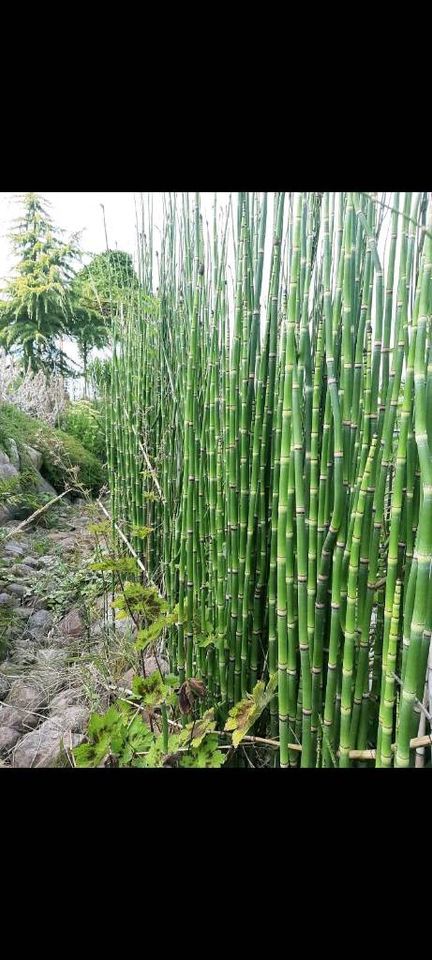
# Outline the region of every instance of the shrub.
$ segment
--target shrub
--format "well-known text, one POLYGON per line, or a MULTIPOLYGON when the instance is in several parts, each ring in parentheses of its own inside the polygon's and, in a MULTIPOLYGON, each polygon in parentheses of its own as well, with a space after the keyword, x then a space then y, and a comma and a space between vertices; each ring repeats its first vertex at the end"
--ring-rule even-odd
POLYGON ((77 468, 77 480, 93 493, 97 493, 104 481, 103 469, 99 460, 88 450, 83 445, 78 438, 29 416, 10 404, 0 403, 0 446, 7 452, 8 438, 13 437, 22 453, 22 444, 27 444, 40 450, 43 456, 43 461, 41 471, 44 477, 57 489, 61 490, 70 479, 73 468, 77 468))
POLYGON ((82 399, 71 404, 62 416, 59 426, 71 436, 77 439, 101 461, 105 462, 105 434, 103 413, 96 403, 82 399))

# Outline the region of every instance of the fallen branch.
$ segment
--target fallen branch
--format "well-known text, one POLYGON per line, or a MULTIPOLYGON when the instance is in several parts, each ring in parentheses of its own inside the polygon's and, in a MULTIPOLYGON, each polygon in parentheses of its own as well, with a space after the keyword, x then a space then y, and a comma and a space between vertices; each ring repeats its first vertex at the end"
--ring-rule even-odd
POLYGON ((55 503, 57 502, 70 492, 72 488, 70 487, 61 494, 57 496, 50 501, 42 507, 35 511, 34 513, 15 528, 8 534, 6 536, 3 541, 4 542, 13 537, 23 529, 30 523, 38 516, 47 510, 55 503))
POLYGON ((139 567, 144 574, 149 583, 157 589, 159 595, 163 600, 163 597, 156 585, 150 578, 144 565, 133 547, 119 526, 112 518, 100 500, 96 501, 100 508, 113 525, 121 538, 136 561, 139 567))

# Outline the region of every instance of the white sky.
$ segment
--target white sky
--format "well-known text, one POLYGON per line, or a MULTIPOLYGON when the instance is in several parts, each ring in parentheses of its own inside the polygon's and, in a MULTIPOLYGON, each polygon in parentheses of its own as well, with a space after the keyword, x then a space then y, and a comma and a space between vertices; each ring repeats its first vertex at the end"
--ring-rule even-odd
MULTIPOLYGON (((134 193, 106 192, 46 192, 42 194, 51 204, 50 213, 55 224, 64 229, 69 233, 82 230, 82 248, 92 253, 98 253, 106 249, 102 212, 100 204, 104 204, 109 244, 134 254, 135 244, 134 193)), ((20 206, 14 199, 15 193, 1 193, 0 198, 0 277, 3 278, 10 270, 13 264, 11 260, 7 235, 11 228, 13 221, 20 213, 20 206)))
MULTIPOLYGON (((83 230, 81 244, 83 249, 92 253, 99 253, 106 249, 106 245, 101 204, 104 204, 109 246, 135 254, 136 245, 135 230, 135 212, 134 197, 139 197, 139 192, 48 192, 42 192, 42 196, 51 204, 49 211, 55 224, 70 233, 83 230)), ((14 193, 0 193, 0 278, 3 279, 10 271, 13 266, 7 236, 12 226, 14 219, 20 215, 20 206, 14 193)), ((152 193, 154 220, 155 227, 162 224, 162 193, 152 193)), ((202 212, 211 220, 214 193, 201 193, 202 212)), ((225 206, 227 201, 228 193, 218 193, 218 202, 225 206)))

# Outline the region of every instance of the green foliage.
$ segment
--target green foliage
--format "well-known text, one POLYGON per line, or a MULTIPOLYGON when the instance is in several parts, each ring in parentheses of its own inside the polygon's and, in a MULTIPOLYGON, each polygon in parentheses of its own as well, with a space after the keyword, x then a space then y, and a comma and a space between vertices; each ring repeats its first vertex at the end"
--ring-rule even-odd
POLYGON ((89 532, 95 535, 99 535, 106 536, 110 537, 112 532, 112 525, 109 520, 105 520, 97 523, 93 523, 89 524, 88 528, 89 532))
MULTIPOLYGON (((139 572, 139 568, 134 558, 130 557, 123 557, 116 559, 112 557, 108 557, 105 559, 93 562, 91 568, 94 570, 105 571, 103 572, 138 574, 139 572)), ((93 533, 95 528, 90 528, 93 533)))
POLYGON ((216 727, 215 712, 213 708, 206 711, 200 720, 191 722, 184 727, 179 736, 179 742, 183 745, 189 745, 194 748, 199 748, 206 735, 214 731, 216 727))
POLYGON ((112 606, 125 616, 130 613, 134 613, 142 617, 147 621, 152 622, 168 610, 168 604, 159 594, 156 587, 146 587, 139 583, 134 583, 127 580, 123 587, 123 593, 112 602, 112 606))
POLYGON ((147 526, 132 526, 132 532, 133 536, 141 539, 145 539, 152 533, 152 528, 147 526))
POLYGON ((225 757, 218 747, 218 735, 211 735, 206 737, 196 750, 192 750, 181 757, 180 762, 180 767, 219 768, 225 763, 225 757))
POLYGON ((58 490, 64 489, 65 483, 70 483, 76 470, 78 481, 92 492, 97 493, 103 482, 103 472, 101 463, 78 439, 37 419, 30 416, 11 404, 0 403, 0 446, 4 448, 4 441, 9 437, 14 438, 19 448, 23 443, 33 446, 42 452, 43 456, 42 472, 46 479, 58 490))
POLYGON ((87 364, 87 376, 88 380, 92 385, 93 389, 98 396, 105 397, 106 390, 110 387, 112 375, 112 363, 111 358, 103 359, 99 358, 95 358, 87 364))
POLYGON ((26 469, 16 475, 5 478, 0 478, 0 505, 17 508, 24 516, 33 512, 40 508, 46 502, 50 499, 49 494, 44 493, 40 493, 37 489, 35 478, 35 472, 31 469, 26 469))
POLYGON ((135 650, 143 650, 157 641, 162 634, 164 629, 176 623, 178 616, 178 607, 177 605, 171 613, 166 613, 152 622, 148 628, 139 630, 137 634, 135 646, 135 650))
POLYGON ((84 399, 73 403, 67 408, 62 417, 59 426, 68 434, 77 439, 101 461, 105 461, 106 453, 104 420, 103 413, 97 405, 84 399))
POLYGON ((173 705, 176 703, 176 696, 173 691, 173 687, 177 682, 177 678, 169 677, 162 677, 158 670, 147 677, 135 676, 132 682, 132 690, 134 694, 142 703, 147 708, 153 708, 162 704, 173 705))
POLYGON ((83 313, 87 312, 89 320, 99 318, 106 321, 110 320, 113 311, 117 310, 120 304, 128 301, 132 291, 139 291, 139 285, 138 278, 135 271, 131 255, 125 252, 116 250, 109 250, 92 257, 91 261, 76 274, 72 286, 75 301, 80 307, 83 313))
POLYGON ((195 725, 197 735, 193 736, 192 725, 177 734, 169 734, 168 739, 168 748, 166 752, 163 734, 153 733, 133 705, 118 701, 104 715, 92 714, 87 729, 88 742, 75 747, 73 751, 76 767, 97 767, 103 764, 124 767, 145 767, 149 768, 175 766, 185 767, 218 768, 224 763, 225 757, 218 745, 218 733, 213 733, 214 723, 208 715, 195 725))
POLYGON ((94 256, 90 262, 77 273, 71 285, 71 292, 73 303, 73 334, 78 344, 83 361, 85 382, 88 378, 88 361, 89 351, 93 348, 101 349, 109 343, 111 318, 119 313, 120 305, 132 301, 136 304, 141 294, 138 279, 133 266, 132 258, 127 252, 109 250, 94 256))
POLYGON ((14 230, 9 236, 14 254, 20 257, 14 277, 8 281, 4 290, 7 299, 0 302, 0 342, 6 351, 15 352, 22 356, 24 369, 36 370, 40 368, 68 372, 68 365, 64 354, 56 345, 55 340, 69 331, 72 320, 71 300, 69 290, 69 283, 73 274, 73 264, 79 253, 76 235, 66 242, 61 239, 62 232, 55 227, 41 197, 35 193, 27 193, 21 197, 24 209, 22 219, 17 222, 14 230))
POLYGON ((33 552, 38 556, 42 556, 46 554, 49 549, 50 545, 50 541, 47 537, 43 537, 37 540, 33 540, 32 547, 33 552))
MULTIPOLYGON (((11 632, 13 629, 19 622, 18 618, 14 609, 2 606, 0 609, 0 663, 6 656, 11 632)), ((7 579, 7 577, 2 570, 2 579, 7 579)))
POLYGON ((59 615, 63 615, 74 605, 86 606, 90 607, 95 598, 103 594, 104 586, 102 577, 91 570, 90 565, 71 566, 70 562, 65 562, 60 558, 56 558, 45 570, 38 570, 35 574, 32 586, 33 595, 43 597, 46 606, 56 611, 59 615))
POLYGON ((73 752, 77 767, 98 767, 107 755, 111 754, 116 756, 118 766, 132 766, 141 765, 140 759, 137 755, 150 746, 154 738, 150 730, 137 714, 133 715, 127 705, 120 702, 110 707, 104 715, 92 714, 88 726, 87 734, 89 742, 76 747, 73 752))
POLYGON ((278 683, 277 672, 270 677, 266 688, 263 681, 258 681, 253 690, 252 695, 247 695, 244 699, 240 701, 230 710, 228 719, 225 725, 225 731, 232 731, 232 741, 234 746, 237 747, 243 738, 261 715, 264 710, 270 702, 276 691, 278 683))

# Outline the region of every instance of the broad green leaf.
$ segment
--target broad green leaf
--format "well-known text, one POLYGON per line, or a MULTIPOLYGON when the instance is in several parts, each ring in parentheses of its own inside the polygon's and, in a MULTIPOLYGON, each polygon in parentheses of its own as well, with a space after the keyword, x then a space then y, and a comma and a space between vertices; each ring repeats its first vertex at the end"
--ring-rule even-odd
POLYGON ((227 731, 232 731, 232 741, 234 746, 237 747, 243 738, 261 715, 263 711, 267 706, 276 692, 278 680, 277 673, 274 673, 270 678, 266 688, 263 681, 258 681, 254 688, 253 692, 234 706, 229 712, 229 716, 224 729, 227 731))
POLYGON ((218 735, 211 735, 206 737, 199 747, 191 750, 187 753, 181 756, 180 763, 180 767, 217 768, 221 767, 225 761, 225 756, 223 752, 218 749, 218 735))
POLYGON ((107 732, 95 743, 80 744, 73 749, 73 753, 75 761, 77 767, 98 767, 109 751, 110 745, 110 734, 107 732))
POLYGON ((214 731, 216 726, 216 722, 214 718, 214 709, 209 709, 204 714, 202 718, 194 723, 189 723, 181 732, 179 736, 181 745, 189 745, 193 748, 198 748, 206 735, 214 731))

